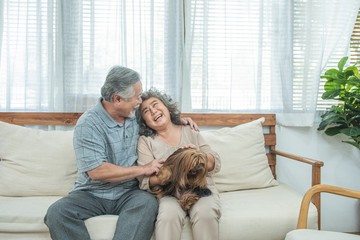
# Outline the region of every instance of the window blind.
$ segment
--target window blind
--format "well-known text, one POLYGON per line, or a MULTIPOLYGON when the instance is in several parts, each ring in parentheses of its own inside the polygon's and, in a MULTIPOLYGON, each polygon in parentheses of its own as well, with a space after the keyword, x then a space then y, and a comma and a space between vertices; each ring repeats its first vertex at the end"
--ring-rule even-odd
POLYGON ((0 79, 0 109, 22 110, 31 109, 47 109, 49 102, 48 97, 50 93, 49 89, 50 87, 49 77, 52 73, 52 69, 48 62, 53 62, 54 52, 54 46, 53 48, 55 30, 54 26, 56 17, 55 15, 56 7, 51 1, 45 1, 30 0, 26 1, 6 1, 3 3, 2 30, 2 35, 0 79))

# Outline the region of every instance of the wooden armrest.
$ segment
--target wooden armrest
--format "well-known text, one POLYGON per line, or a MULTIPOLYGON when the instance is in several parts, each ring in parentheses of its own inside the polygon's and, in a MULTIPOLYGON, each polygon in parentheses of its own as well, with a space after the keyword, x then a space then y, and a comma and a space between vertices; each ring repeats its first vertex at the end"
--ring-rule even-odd
POLYGON ((360 199, 360 191, 357 191, 339 187, 328 185, 323 184, 319 184, 310 188, 305 194, 302 201, 298 221, 297 229, 303 229, 307 228, 307 219, 309 207, 310 202, 314 195, 323 192, 331 193, 334 194, 348 197, 360 199))
POLYGON ((325 164, 321 161, 311 159, 298 156, 290 154, 275 150, 271 150, 272 153, 295 160, 312 165, 312 166, 321 167, 325 164))
MULTIPOLYGON (((321 167, 325 164, 321 161, 319 161, 294 155, 282 152, 275 150, 271 150, 271 153, 301 162, 312 165, 312 186, 315 186, 321 183, 321 167)), ((320 194, 315 194, 317 195, 312 196, 312 201, 313 203, 316 207, 318 211, 318 228, 320 231, 321 225, 321 201, 320 194)))

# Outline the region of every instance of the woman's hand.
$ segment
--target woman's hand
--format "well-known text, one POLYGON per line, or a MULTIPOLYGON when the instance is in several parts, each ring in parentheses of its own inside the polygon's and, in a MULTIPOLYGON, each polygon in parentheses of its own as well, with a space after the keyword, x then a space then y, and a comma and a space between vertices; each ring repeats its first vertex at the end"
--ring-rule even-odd
POLYGON ((186 144, 178 148, 183 149, 187 149, 188 148, 195 149, 199 150, 198 147, 192 144, 186 144))

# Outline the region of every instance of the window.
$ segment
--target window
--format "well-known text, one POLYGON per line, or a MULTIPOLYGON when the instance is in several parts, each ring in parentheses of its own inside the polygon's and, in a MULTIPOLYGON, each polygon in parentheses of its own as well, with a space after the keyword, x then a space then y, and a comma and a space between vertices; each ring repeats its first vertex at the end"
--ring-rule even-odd
MULTIPOLYGON (((3 0, 0 17, 0 111, 84 111, 94 105, 100 93, 100 88, 110 67, 114 65, 122 65, 135 69, 141 74, 144 89, 154 87, 167 92, 182 105, 182 111, 211 112, 312 113, 317 109, 323 109, 330 103, 320 100, 319 87, 323 88, 318 77, 321 71, 337 63, 348 49, 349 33, 348 26, 353 25, 358 6, 352 1, 324 0, 271 0, 267 1, 255 0, 240 1, 236 0, 191 0, 167 1, 159 0, 147 1, 135 0, 131 1, 105 0, 101 1, 85 0, 81 1, 13 0, 3 0)), ((358 52, 360 25, 358 20, 351 43, 351 54, 360 58, 358 52)))
POLYGON ((49 103, 50 86, 51 82, 48 81, 53 69, 46 62, 54 60, 54 50, 53 45, 55 41, 55 27, 56 17, 54 14, 56 11, 56 5, 51 5, 46 1, 31 1, 16 1, 4 3, 4 13, 0 21, 3 31, 0 37, 0 54, 0 110, 8 109, 15 110, 32 109, 47 110, 49 103))

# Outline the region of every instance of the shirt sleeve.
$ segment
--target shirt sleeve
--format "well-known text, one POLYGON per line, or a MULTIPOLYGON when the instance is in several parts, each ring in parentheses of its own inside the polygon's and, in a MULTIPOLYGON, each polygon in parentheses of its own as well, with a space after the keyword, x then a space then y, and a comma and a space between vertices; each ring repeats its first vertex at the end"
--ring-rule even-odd
POLYGON ((78 169, 79 172, 86 172, 95 168, 99 166, 106 161, 106 158, 104 141, 99 134, 94 131, 91 127, 87 126, 81 126, 76 127, 74 131, 74 136, 73 141, 76 157, 78 169))
MULTIPOLYGON (((144 136, 141 136, 139 139, 137 147, 138 158, 137 163, 140 166, 146 165, 148 163, 154 160, 154 157, 151 150, 150 145, 144 136)), ((142 176, 137 177, 139 184, 140 189, 145 190, 150 190, 150 187, 149 182, 150 176, 146 176, 142 175, 142 176)))

